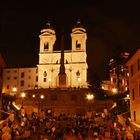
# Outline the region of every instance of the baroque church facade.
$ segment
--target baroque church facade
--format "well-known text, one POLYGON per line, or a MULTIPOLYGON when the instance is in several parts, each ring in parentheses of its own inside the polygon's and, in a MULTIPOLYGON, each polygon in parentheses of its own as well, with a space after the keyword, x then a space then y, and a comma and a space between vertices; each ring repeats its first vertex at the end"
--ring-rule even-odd
POLYGON ((65 88, 88 88, 87 77, 87 71, 88 67, 87 62, 86 43, 87 37, 86 29, 82 26, 79 20, 78 20, 72 31, 70 35, 71 37, 71 50, 64 50, 65 48, 64 41, 62 40, 60 45, 62 46, 63 44, 63 49, 60 50, 62 51, 54 51, 54 45, 56 41, 56 35, 55 31, 48 22, 46 28, 42 29, 39 36, 40 40, 39 58, 39 62, 36 67, 20 68, 5 68, 3 74, 3 83, 2 92, 8 94, 13 94, 16 92, 24 91, 25 90, 53 88, 59 88, 60 86, 59 82, 60 82, 59 74, 60 72, 62 52, 63 52, 63 62, 65 70, 66 78, 65 88))

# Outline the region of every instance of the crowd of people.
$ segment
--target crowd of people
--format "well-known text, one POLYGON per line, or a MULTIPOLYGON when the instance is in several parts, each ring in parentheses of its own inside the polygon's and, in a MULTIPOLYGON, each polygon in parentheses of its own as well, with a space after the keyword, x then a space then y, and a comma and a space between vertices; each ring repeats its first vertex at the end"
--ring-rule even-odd
POLYGON ((39 140, 44 138, 42 137, 47 137, 48 140, 104 140, 108 139, 113 140, 138 140, 140 139, 139 135, 134 132, 134 137, 130 131, 118 123, 116 115, 112 113, 108 113, 108 116, 103 113, 95 113, 90 116, 91 117, 76 115, 69 115, 61 114, 58 116, 50 116, 46 115, 43 111, 39 113, 41 114, 34 113, 30 114, 26 114, 26 113, 22 114, 18 113, 14 114, 14 118, 9 117, 5 119, 3 123, 1 123, 0 134, 2 140, 36 140, 34 139, 39 140))

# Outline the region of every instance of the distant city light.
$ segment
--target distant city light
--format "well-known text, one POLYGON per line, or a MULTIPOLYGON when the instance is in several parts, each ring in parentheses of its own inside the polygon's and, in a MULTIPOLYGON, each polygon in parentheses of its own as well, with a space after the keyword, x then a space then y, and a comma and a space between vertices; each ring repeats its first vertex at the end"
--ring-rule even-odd
POLYGON ((117 88, 112 88, 112 92, 115 93, 117 93, 117 88))

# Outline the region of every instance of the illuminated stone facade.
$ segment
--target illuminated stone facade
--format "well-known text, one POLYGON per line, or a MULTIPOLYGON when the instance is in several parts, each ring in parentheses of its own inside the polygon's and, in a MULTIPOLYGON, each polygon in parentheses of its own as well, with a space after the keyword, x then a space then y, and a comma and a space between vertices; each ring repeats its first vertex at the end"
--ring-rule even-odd
MULTIPOLYGON (((51 27, 50 23, 47 23, 46 28, 42 29, 39 36, 40 40, 39 59, 39 64, 37 64, 37 67, 31 68, 12 68, 8 69, 8 68, 4 69, 3 80, 3 91, 1 92, 11 94, 15 93, 15 89, 16 87, 16 91, 20 91, 38 88, 38 89, 45 88, 59 88, 59 80, 58 76, 60 69, 60 67, 61 51, 54 51, 54 45, 56 41, 56 37, 55 30, 51 27)), ((87 70, 88 66, 87 63, 86 44, 87 36, 86 29, 81 25, 80 21, 78 21, 72 30, 71 34, 71 50, 64 50, 64 62, 66 77, 66 88, 87 88, 87 70)))
MULTIPOLYGON (((82 27, 78 26, 80 27, 75 27, 72 31, 71 35, 72 45, 72 50, 70 50, 64 51, 64 58, 66 77, 66 87, 87 87, 87 66, 86 57, 87 59, 86 50, 86 38, 87 40, 86 30, 82 27)), ((38 82, 38 87, 47 88, 52 87, 50 88, 55 88, 59 87, 59 80, 58 76, 60 68, 60 64, 61 52, 59 51, 53 51, 53 47, 56 39, 55 31, 53 29, 49 28, 50 29, 44 29, 41 31, 40 38, 40 45, 39 60, 39 64, 37 65, 38 69, 38 73, 39 77, 38 82)))
POLYGON ((126 64, 128 66, 129 74, 130 75, 129 78, 129 84, 130 100, 130 106, 131 118, 132 122, 136 123, 136 124, 140 125, 140 50, 139 48, 136 52, 129 60, 126 64))

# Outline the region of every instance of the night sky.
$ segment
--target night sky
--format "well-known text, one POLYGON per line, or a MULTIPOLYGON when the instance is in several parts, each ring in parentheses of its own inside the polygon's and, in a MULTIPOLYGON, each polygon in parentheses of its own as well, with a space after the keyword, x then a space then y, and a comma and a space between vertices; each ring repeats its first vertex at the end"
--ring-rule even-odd
MULTIPOLYGON (((39 41, 39 37, 40 31, 45 25, 48 20, 50 21, 52 25, 56 32, 58 40, 60 39, 60 33, 63 27, 65 31, 65 49, 70 49, 71 44, 70 35, 72 29, 76 22, 79 17, 82 23, 86 29, 88 38, 87 43, 87 51, 88 59, 87 57, 89 68, 88 73, 92 75, 97 74, 102 80, 108 77, 107 73, 108 71, 107 66, 110 58, 118 56, 118 52, 123 51, 129 51, 132 55, 140 46, 140 9, 139 7, 140 3, 139 1, 117 0, 106 0, 102 1, 96 0, 88 1, 84 2, 76 0, 72 2, 61 0, 63 1, 57 0, 58 1, 53 0, 49 1, 48 0, 36 2, 37 1, 28 0, 28 2, 17 1, 9 1, 1 2, 0 7, 0 47, 4 54, 6 62, 8 67, 30 67, 38 65, 39 41)), ((59 50, 60 46, 58 42, 54 48, 59 50)))

